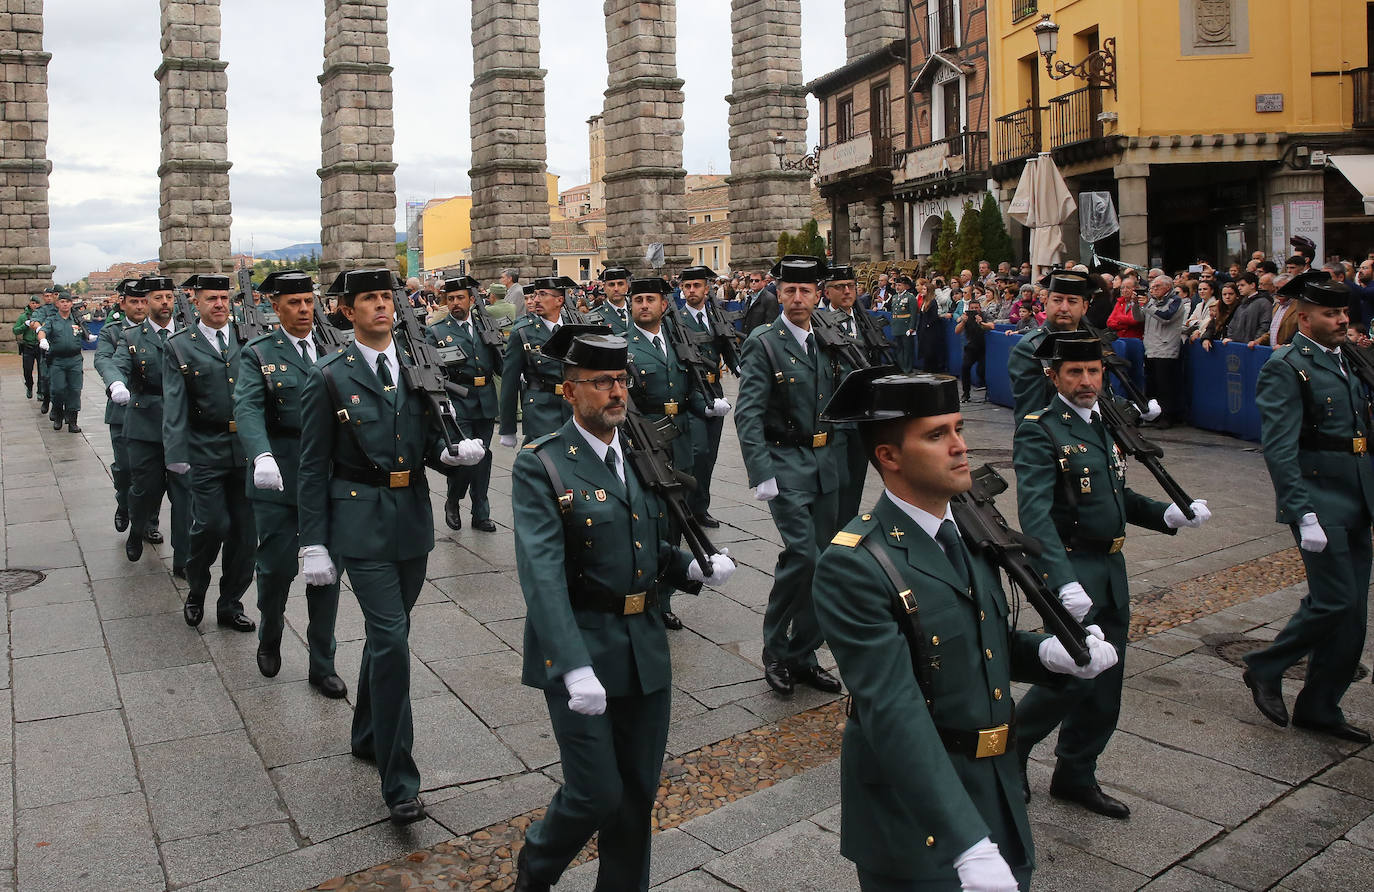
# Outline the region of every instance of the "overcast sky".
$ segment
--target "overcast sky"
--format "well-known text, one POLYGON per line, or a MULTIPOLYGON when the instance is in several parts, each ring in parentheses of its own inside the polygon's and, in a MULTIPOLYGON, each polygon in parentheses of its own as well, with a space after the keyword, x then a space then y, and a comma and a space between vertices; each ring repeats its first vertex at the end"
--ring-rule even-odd
MULTIPOLYGON (((50 70, 51 247, 57 282, 71 282, 117 261, 154 259, 158 253, 158 91, 153 74, 160 61, 158 4, 152 0, 46 0, 45 48, 53 54, 50 70)), ((223 0, 223 57, 228 63, 233 248, 266 250, 319 240, 320 92, 316 78, 322 69, 323 5, 319 0, 223 0)), ((470 156, 468 96, 473 73, 469 0, 394 0, 389 7, 398 165, 398 229, 404 228, 404 201, 467 193, 470 156)), ((604 17, 600 0, 546 0, 542 5, 542 64, 549 72, 546 83, 549 166, 564 188, 588 181, 586 120, 601 111, 606 78, 604 17)), ((726 93, 730 92, 730 0, 680 0, 678 36, 678 74, 686 81, 685 166, 692 173, 729 173, 726 93)), ((803 0, 803 65, 808 80, 844 63, 843 4, 836 0, 803 0)), ((816 143, 816 115, 812 101, 810 146, 816 143)))

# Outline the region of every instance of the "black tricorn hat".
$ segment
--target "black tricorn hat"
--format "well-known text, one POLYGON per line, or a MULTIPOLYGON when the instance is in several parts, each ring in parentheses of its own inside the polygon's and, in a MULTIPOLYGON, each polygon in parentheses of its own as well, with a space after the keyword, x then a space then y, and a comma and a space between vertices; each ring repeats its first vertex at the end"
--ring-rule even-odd
POLYGON ((1293 276, 1276 291, 1277 294, 1290 297, 1302 298, 1306 287, 1310 283, 1319 283, 1331 281, 1331 275, 1324 270, 1317 270, 1313 269, 1293 276))
POLYGON ((304 271, 294 270, 287 270, 270 273, 256 289, 260 294, 279 295, 309 293, 313 292, 313 281, 304 271))
POLYGON ((920 373, 903 373, 894 366, 885 365, 855 370, 844 378, 821 415, 821 420, 829 422, 870 422, 951 414, 960 411, 958 380, 951 376, 920 373))
POLYGON ((395 278, 392 272, 388 269, 381 268, 350 271, 345 274, 343 284, 342 293, 354 296, 365 293, 384 290, 389 291, 394 289, 395 278))
POLYGON ((174 282, 168 277, 162 276, 144 276, 139 281, 136 286, 138 290, 146 294, 154 292, 175 290, 174 282))
POLYGON ((642 294, 655 294, 662 295, 671 294, 673 290, 671 284, 662 278, 654 278, 632 279, 629 291, 629 295, 642 294))
POLYGON ((458 276, 445 279, 442 285, 442 291, 446 293, 451 293, 465 290, 475 294, 479 290, 480 286, 478 282, 475 278, 468 276, 458 276))
POLYGON ((529 288, 536 290, 553 290, 562 292, 568 289, 577 287, 577 283, 569 277, 565 276, 549 276, 536 278, 529 284, 529 288))
POLYGON ((1324 281, 1311 281, 1306 284, 1301 295, 1298 299, 1305 303, 1327 308, 1338 309, 1345 308, 1350 305, 1352 293, 1348 285, 1330 280, 1324 281))
POLYGON ((122 296, 126 296, 132 293, 138 294, 136 287, 140 280, 137 278, 126 278, 121 280, 115 288, 115 293, 122 296))
POLYGON ((182 283, 181 287, 196 290, 229 290, 230 282, 228 275, 214 274, 196 274, 189 277, 182 283))
POLYGON ((683 270, 678 277, 679 281, 698 280, 710 281, 717 278, 717 274, 707 266, 701 265, 689 267, 683 270))
POLYGON ((568 365, 597 370, 620 370, 626 368, 628 353, 627 341, 621 337, 613 335, 610 326, 595 325, 563 324, 552 334, 541 350, 542 354, 568 365))
POLYGON ((1097 290, 1097 285, 1090 280, 1087 273, 1068 269, 1057 268, 1052 270, 1037 283, 1042 286, 1048 288, 1050 292, 1088 297, 1097 290))
POLYGON ((602 270, 600 279, 604 282, 609 281, 626 280, 630 280, 632 276, 629 270, 622 266, 609 266, 602 270))
POLYGON ((827 277, 827 281, 831 282, 856 280, 856 275, 851 265, 837 265, 830 267, 827 277))
POLYGON ((338 296, 344 294, 344 287, 348 272, 344 271, 339 273, 324 293, 330 296, 338 296))
POLYGON ((1036 358, 1054 361, 1083 362, 1103 359, 1103 346, 1100 340, 1087 331, 1077 330, 1065 332, 1051 331, 1033 353, 1036 358))
POLYGON ((824 259, 807 255, 785 255, 770 271, 772 276, 780 282, 801 283, 814 284, 826 278, 828 273, 827 265, 824 259))

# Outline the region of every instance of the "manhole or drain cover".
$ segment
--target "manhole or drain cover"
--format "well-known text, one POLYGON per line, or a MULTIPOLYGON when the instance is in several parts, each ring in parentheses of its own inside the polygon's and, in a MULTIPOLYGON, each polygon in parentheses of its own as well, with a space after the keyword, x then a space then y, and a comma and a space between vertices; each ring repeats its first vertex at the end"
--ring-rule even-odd
MULTIPOLYGON (((1247 653, 1264 647, 1272 642, 1235 634, 1205 636, 1203 640, 1217 657, 1234 665, 1244 667, 1243 656, 1247 653)), ((1285 677, 1292 679, 1304 679, 1308 661, 1304 658, 1285 672, 1285 677)), ((1368 668, 1361 664, 1357 667, 1354 680, 1358 681, 1370 675, 1368 668)))
POLYGON ((9 570, 0 570, 0 593, 7 595, 22 591, 40 583, 45 579, 45 574, 38 571, 25 569, 13 569, 9 570))

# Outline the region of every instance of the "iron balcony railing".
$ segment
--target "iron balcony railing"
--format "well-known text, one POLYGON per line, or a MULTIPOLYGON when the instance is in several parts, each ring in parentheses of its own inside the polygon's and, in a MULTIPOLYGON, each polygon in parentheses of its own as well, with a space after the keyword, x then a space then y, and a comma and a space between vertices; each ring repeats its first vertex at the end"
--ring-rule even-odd
POLYGON ((1041 151, 1042 144, 1041 131, 1041 107, 1025 107, 995 119, 996 131, 996 163, 1005 163, 1035 156, 1041 151))
POLYGON ((1058 149, 1102 138, 1104 134, 1102 122, 1099 117, 1103 110, 1103 96, 1108 88, 1100 86, 1086 86, 1048 100, 1051 123, 1051 148, 1058 149))
POLYGON ((1035 14, 1038 10, 1038 5, 1037 0, 1013 0, 1012 5, 1012 22, 1017 23, 1035 14))
POLYGON ((953 0, 930 0, 928 18, 928 35, 930 52, 934 52, 954 48, 956 44, 956 35, 954 5, 953 0))

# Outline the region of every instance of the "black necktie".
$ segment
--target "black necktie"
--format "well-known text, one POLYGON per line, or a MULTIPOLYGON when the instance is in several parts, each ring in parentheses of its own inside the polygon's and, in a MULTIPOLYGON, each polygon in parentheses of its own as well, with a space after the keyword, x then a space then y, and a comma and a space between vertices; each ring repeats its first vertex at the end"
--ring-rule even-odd
POLYGON ((620 488, 618 491, 623 495, 625 491, 625 482, 621 479, 617 470, 618 462, 618 455, 614 448, 608 448, 604 460, 613 479, 620 488))
POLYGON ((1090 423, 1097 426, 1100 422, 1100 414, 1094 409, 1090 414, 1090 423))
POLYGON ((663 348, 662 341, 659 336, 653 336, 652 342, 655 348, 666 358, 666 354, 663 348))
POLYGON ((942 547, 947 558, 955 570, 956 578, 961 589, 966 590, 970 589, 970 579, 968 562, 961 537, 956 526, 952 520, 944 520, 941 525, 935 538, 942 547))
POLYGON ((159 337, 162 344, 165 345, 169 336, 169 331, 166 329, 159 329, 159 337))
POLYGON ((297 342, 302 358, 308 365, 313 363, 312 359, 308 351, 307 342, 303 339, 297 342))
POLYGON ((216 338, 219 350, 222 356, 227 355, 227 343, 223 331, 216 331, 216 338))
POLYGON ((814 359, 815 355, 814 341, 814 334, 808 333, 805 344, 806 352, 809 359, 814 359))
POLYGON ((383 353, 379 353, 376 362, 376 371, 378 379, 383 384, 385 393, 390 400, 394 402, 394 396, 395 392, 394 379, 390 371, 387 356, 383 353))

